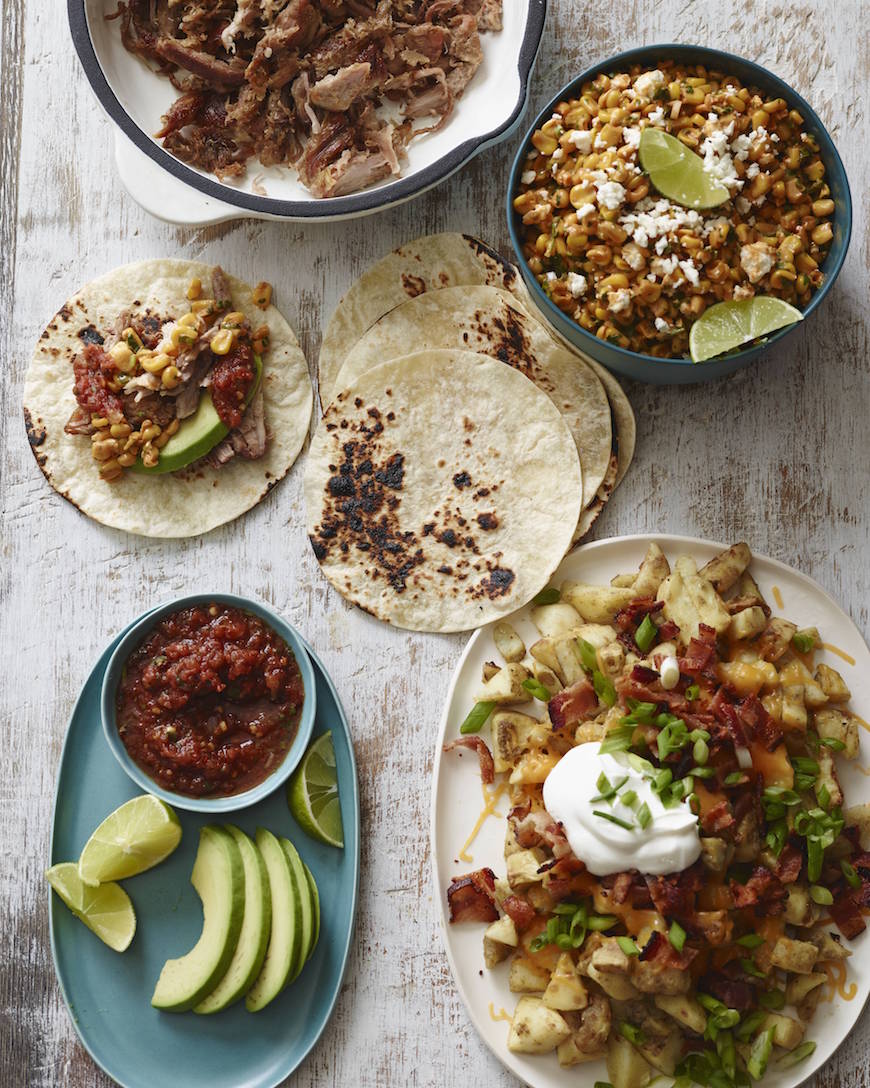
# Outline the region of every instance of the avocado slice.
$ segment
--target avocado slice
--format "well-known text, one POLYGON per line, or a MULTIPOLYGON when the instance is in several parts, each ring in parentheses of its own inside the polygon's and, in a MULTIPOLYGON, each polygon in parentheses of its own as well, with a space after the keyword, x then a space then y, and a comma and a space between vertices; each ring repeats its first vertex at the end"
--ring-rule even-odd
POLYGON ((210 993, 225 973, 233 957, 243 921, 245 901, 245 873, 240 849, 234 837, 220 826, 208 825, 201 829, 198 850, 190 880, 203 903, 203 927, 201 935, 193 949, 181 958, 168 960, 161 971, 151 1001, 154 1007, 168 1011, 180 1012, 190 1009, 210 993))
POLYGON ((321 915, 319 893, 314 877, 306 863, 303 860, 302 864, 308 882, 311 895, 313 914, 313 928, 311 946, 308 953, 307 959, 309 959, 313 953, 319 940, 321 921, 321 915))
MULTIPOLYGON (((143 475, 159 475, 180 470, 206 454, 225 438, 230 430, 221 420, 214 406, 210 390, 206 388, 202 393, 195 413, 181 422, 178 430, 169 440, 160 452, 158 464, 152 468, 144 466, 140 458, 132 465, 130 470, 143 475)), ((254 355, 255 377, 245 401, 247 407, 259 387, 262 377, 262 361, 260 355, 254 355)))
POLYGON ((311 953, 315 939, 315 915, 314 902, 305 867, 293 843, 283 836, 280 841, 300 890, 300 914, 301 944, 300 955, 288 982, 292 982, 300 973, 311 953))
POLYGON ((246 1008, 252 1013, 263 1008, 281 992, 295 974, 297 967, 303 958, 302 890, 295 871, 279 840, 271 832, 259 827, 256 833, 256 843, 262 855, 268 873, 272 907, 272 927, 267 953, 260 972, 246 995, 246 1008))
POLYGON ((243 831, 228 823, 225 828, 234 838, 240 850, 245 874, 245 901, 243 921, 234 955, 224 975, 207 997, 194 1007, 194 1013, 210 1014, 228 1007, 243 997, 260 972, 268 945, 271 931, 271 899, 268 875, 264 861, 259 849, 243 831))

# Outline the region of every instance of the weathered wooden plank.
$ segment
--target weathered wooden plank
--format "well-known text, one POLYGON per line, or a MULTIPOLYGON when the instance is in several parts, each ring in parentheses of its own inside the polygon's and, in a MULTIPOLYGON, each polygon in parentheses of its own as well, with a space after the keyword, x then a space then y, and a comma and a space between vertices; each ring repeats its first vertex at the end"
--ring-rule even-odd
MULTIPOLYGON (((200 540, 164 543, 139 540, 92 525, 48 491, 30 456, 16 412, 31 343, 55 307, 88 277, 129 259, 175 253, 223 263, 242 277, 270 280, 310 359, 315 359, 322 322, 354 277, 391 246, 431 230, 470 230, 508 251, 502 193, 515 142, 486 152, 445 185, 411 204, 349 224, 308 225, 241 222, 199 230, 175 229, 146 217, 121 191, 112 163, 112 127, 90 94, 57 11, 6 0, 0 52, 0 284, 0 347, 4 369, 0 445, 0 642, 5 678, 0 697, 8 769, 0 789, 0 825, 5 843, 0 934, 0 1084, 41 1088, 109 1085, 78 1044, 55 983, 50 960, 44 883, 52 789, 66 720, 90 664, 111 634, 155 599, 195 588, 220 587, 262 597, 283 611, 319 649, 347 705, 359 756, 364 818, 363 881, 356 953, 335 1016, 316 1051, 292 1081, 299 1086, 437 1085, 473 1081, 505 1087, 516 1083, 479 1042, 453 987, 440 942, 428 860, 428 792, 435 727, 462 637, 428 637, 389 630, 343 604, 322 579, 304 538, 299 468, 251 515, 200 540)), ((639 420, 638 458, 594 536, 659 530, 750 541, 755 548, 801 566, 843 602, 866 635, 870 627, 870 575, 865 561, 870 488, 865 432, 870 406, 867 317, 868 257, 866 174, 870 158, 864 90, 870 68, 864 4, 847 0, 833 10, 821 0, 746 5, 728 0, 641 0, 603 7, 553 0, 530 109, 535 109, 582 66, 641 41, 696 40, 759 59, 799 89, 830 123, 853 183, 857 219, 851 255, 828 305, 756 369, 699 389, 629 388, 639 420)), ((862 1025, 818 1081, 819 1088, 866 1088, 870 1080, 866 1025, 862 1025)))

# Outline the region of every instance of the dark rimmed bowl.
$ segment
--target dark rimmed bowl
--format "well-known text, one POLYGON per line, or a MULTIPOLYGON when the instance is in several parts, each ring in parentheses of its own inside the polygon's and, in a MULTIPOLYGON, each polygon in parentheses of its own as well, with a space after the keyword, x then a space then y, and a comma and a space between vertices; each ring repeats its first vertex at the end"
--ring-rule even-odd
POLYGON ((175 808, 204 813, 225 813, 242 809, 263 799, 281 786, 299 764, 310 740, 316 713, 316 692, 314 670, 303 642, 297 631, 273 611, 258 601, 227 593, 199 593, 174 599, 143 614, 126 633, 116 647, 105 670, 101 692, 101 716, 103 731, 108 745, 121 767, 139 788, 160 798, 175 808), (115 711, 116 693, 128 658, 144 640, 153 627, 168 615, 188 607, 204 604, 218 604, 236 608, 255 615, 274 630, 289 646, 300 669, 305 693, 302 711, 295 738, 284 759, 269 776, 253 788, 238 794, 209 798, 196 798, 166 790, 137 765, 127 751, 117 729, 115 711))
MULTIPOLYGON (((187 165, 162 148, 151 134, 159 128, 160 118, 177 94, 167 80, 150 71, 141 60, 128 54, 121 43, 117 22, 105 23, 117 6, 114 0, 67 0, 68 19, 73 43, 91 87, 106 112, 125 135, 172 179, 181 182, 203 198, 203 215, 209 219, 208 207, 215 199, 238 210, 238 215, 283 220, 333 220, 360 216, 410 200, 443 181, 481 151, 511 136, 520 121, 527 102, 529 80, 538 53, 546 16, 546 0, 513 1, 505 11, 505 28, 492 49, 485 49, 485 61, 442 130, 414 144, 402 175, 345 196, 317 200, 302 187, 292 170, 279 171, 265 170, 262 183, 272 196, 253 191, 247 175, 242 185, 224 184, 214 176, 187 165)), ((154 213, 177 223, 171 204, 154 213)), ((224 213, 211 213, 217 220, 228 218, 224 213)), ((260 168, 252 164, 249 176, 256 175, 260 168)), ((169 187, 165 201, 173 199, 169 187)))
POLYGON ((805 130, 816 136, 835 206, 832 243, 823 266, 824 280, 803 311, 805 319, 816 310, 829 293, 845 261, 852 228, 852 202, 846 173, 833 141, 816 113, 800 95, 775 75, 751 61, 713 48, 681 44, 662 44, 631 49, 595 64, 563 87, 538 114, 519 146, 510 174, 507 198, 508 227, 521 274, 538 310, 565 340, 609 369, 628 378, 655 384, 686 384, 716 379, 746 366, 796 330, 802 322, 784 328, 749 349, 695 364, 689 358, 665 359, 621 348, 598 338, 569 318, 547 297, 522 255, 521 221, 512 206, 532 134, 550 116, 558 102, 574 96, 581 85, 599 74, 624 69, 636 64, 654 68, 659 61, 671 59, 692 65, 699 64, 735 75, 745 85, 754 85, 776 97, 782 97, 793 108, 798 108, 805 120, 805 130))

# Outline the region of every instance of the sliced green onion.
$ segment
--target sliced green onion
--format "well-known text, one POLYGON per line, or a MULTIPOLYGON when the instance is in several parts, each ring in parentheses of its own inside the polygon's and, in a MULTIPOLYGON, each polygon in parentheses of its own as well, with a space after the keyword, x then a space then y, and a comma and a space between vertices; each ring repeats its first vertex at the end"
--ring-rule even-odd
POLYGON ((613 729, 609 730, 599 747, 599 754, 605 754, 622 751, 627 751, 631 744, 635 726, 631 725, 620 725, 613 729))
POLYGON ((820 768, 819 763, 815 760, 807 757, 793 756, 791 761, 795 769, 801 773, 816 776, 819 774, 820 768))
POLYGON ((643 802, 637 811, 636 817, 641 828, 646 829, 650 823, 652 818, 651 812, 647 803, 643 802))
POLYGON ((773 1040, 776 1028, 771 1027, 759 1035, 753 1043, 747 1065, 747 1071, 754 1080, 761 1080, 764 1075, 773 1050, 773 1040))
POLYGON ((758 968, 754 961, 748 958, 741 958, 739 962, 742 969, 745 973, 753 977, 762 979, 766 978, 765 973, 758 968))
POLYGON ((658 629, 652 621, 649 615, 646 615, 635 633, 635 642, 642 652, 646 653, 651 647, 656 640, 658 635, 658 629))
POLYGON ((821 807, 826 810, 829 808, 831 801, 831 797, 830 792, 826 784, 823 783, 816 791, 817 799, 821 807))
POLYGON ((747 934, 737 939, 736 943, 743 947, 753 950, 765 943, 765 939, 758 934, 747 934))
POLYGON ((466 717, 460 727, 460 733, 465 734, 469 734, 478 733, 492 712, 496 705, 494 701, 483 701, 475 704, 475 705, 466 717))
POLYGON ((640 950, 634 940, 626 936, 617 936, 616 940, 623 952, 628 956, 632 956, 639 955, 640 950))
POLYGON ((845 747, 844 742, 834 737, 820 737, 819 739, 820 743, 835 751, 842 751, 845 747))
POLYGON ((823 849, 819 841, 815 839, 808 839, 807 844, 807 854, 808 858, 807 867, 809 880, 813 883, 819 879, 821 873, 823 858, 823 849))
POLYGON ((593 815, 606 820, 626 830, 634 830, 634 825, 623 820, 611 813, 604 812, 599 810, 593 810, 593 815))
POLYGON ((841 870, 846 881, 849 886, 854 889, 860 888, 862 884, 861 879, 852 865, 843 859, 840 863, 841 870))
POLYGON ((623 1022, 618 1025, 618 1032, 630 1042, 635 1045, 639 1045, 645 1041, 645 1036, 642 1030, 629 1022, 623 1022))
POLYGON ((637 794, 635 790, 631 789, 624 792, 619 799, 620 803, 630 808, 637 802, 637 794))
POLYGON ((698 684, 690 684, 685 691, 685 696, 686 700, 691 702, 698 698, 700 692, 700 688, 698 684))
POLYGON ((597 668, 597 659, 595 647, 590 643, 583 639, 578 639, 577 642, 579 648, 581 664, 587 672, 594 672, 597 668))
POLYGON ((829 906, 833 904, 834 900, 833 896, 830 890, 822 886, 814 884, 810 886, 809 893, 813 902, 819 905, 825 906, 829 906))
POLYGON ((550 691, 541 683, 536 679, 531 677, 522 682, 522 687, 532 695, 536 699, 545 702, 549 702, 551 695, 550 691))
POLYGON ((611 785, 604 775, 602 774, 596 784, 603 791, 591 799, 592 803, 609 800, 614 797, 617 793, 625 784, 629 778, 627 775, 620 779, 615 785, 611 785), (602 777, 607 783, 607 788, 605 789, 600 785, 602 777))
POLYGON ((689 775, 703 779, 708 779, 714 776, 715 772, 714 768, 706 766, 693 766, 688 773, 689 775))
POLYGON ((540 606, 553 604, 559 602, 561 598, 561 593, 556 587, 547 587, 540 591, 532 600, 532 604, 536 606, 540 606))
POLYGON ((796 632, 792 638, 791 643, 799 653, 807 653, 814 649, 816 645, 816 633, 814 629, 804 629, 796 632))
POLYGON ((709 1012, 719 1012, 728 1008, 722 1002, 710 995, 699 991, 696 996, 699 1003, 709 1012))
POLYGON ((722 784, 727 787, 737 785, 742 783, 745 777, 742 772, 732 772, 727 775, 722 784))
POLYGON ((699 815, 700 811, 700 799, 697 793, 691 792, 687 797, 686 802, 690 810, 694 815, 699 815))
POLYGON ((613 927, 619 920, 616 916, 608 915, 591 915, 588 920, 588 927, 591 932, 604 931, 613 927))
POLYGON ((748 1041, 749 1039, 765 1021, 767 1016, 767 1012, 763 1010, 757 1010, 745 1018, 740 1024, 735 1033, 739 1041, 748 1041))
POLYGON ((628 719, 640 724, 649 724, 656 710, 656 704, 629 699, 627 702, 630 712, 628 719))
POLYGON ((668 938, 673 947, 679 952, 683 950, 687 937, 686 932, 678 922, 673 921, 670 926, 668 934, 668 938))
POLYGON ((593 671, 593 686, 596 694, 602 703, 609 707, 614 706, 617 698, 615 688, 611 680, 598 670, 593 671))
POLYGON ((707 743, 704 739, 699 737, 695 742, 693 748, 693 758, 696 764, 703 766, 707 763, 709 756, 709 747, 707 743))
POLYGON ((810 1040, 803 1043, 790 1052, 787 1052, 778 1059, 776 1063, 777 1067, 783 1069, 789 1068, 803 1061, 814 1053, 817 1045, 815 1041, 810 1040))
POLYGON ((602 772, 596 781, 596 786, 599 791, 604 792, 609 792, 612 788, 611 783, 604 772, 602 772))
POLYGON ((594 1088, 613 1088, 613 1085, 609 1082, 599 1081, 595 1081, 593 1087, 594 1088))
POLYGON ((658 793, 671 784, 673 780, 673 772, 668 768, 664 768, 657 773, 653 781, 652 786, 653 790, 658 793))

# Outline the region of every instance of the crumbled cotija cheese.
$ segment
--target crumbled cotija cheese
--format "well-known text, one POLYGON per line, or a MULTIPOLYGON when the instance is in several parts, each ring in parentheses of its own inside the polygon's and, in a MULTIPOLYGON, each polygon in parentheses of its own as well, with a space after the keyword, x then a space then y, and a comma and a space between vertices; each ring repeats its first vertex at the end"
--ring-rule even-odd
POLYGON ((570 139, 576 149, 583 154, 587 154, 592 150, 593 134, 591 131, 581 130, 575 130, 570 133, 570 139))
POLYGON ((631 304, 631 292, 627 289, 622 288, 608 293, 608 308, 612 313, 617 314, 621 313, 629 309, 631 304))
POLYGON ((536 175, 534 171, 529 170, 524 172, 521 176, 521 182, 526 185, 531 185, 535 181, 536 175))
POLYGON ((619 208, 624 201, 626 190, 620 183, 612 181, 595 182, 599 205, 608 209, 613 210, 619 208))
POLYGON ((633 85, 636 92, 641 96, 649 99, 653 98, 657 90, 665 86, 666 80, 664 73, 657 69, 655 70, 643 73, 636 78, 633 85))
POLYGON ((585 276, 573 272, 569 272, 567 278, 567 285, 570 292, 574 298, 578 298, 586 292, 587 288, 587 281, 585 276))
POLYGON ((740 252, 740 263, 752 283, 757 283, 773 268, 774 264, 773 252, 770 246, 763 242, 754 242, 742 246, 740 252))

